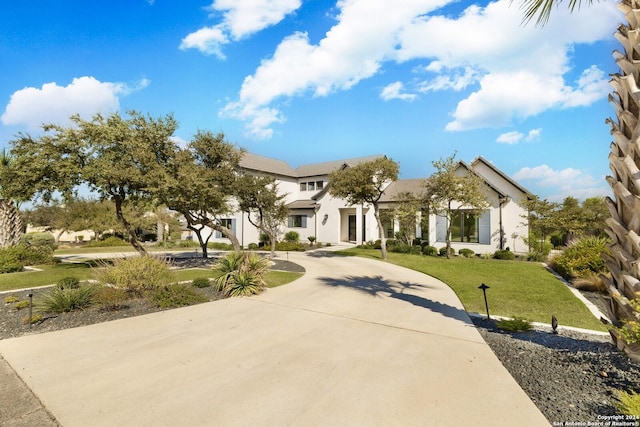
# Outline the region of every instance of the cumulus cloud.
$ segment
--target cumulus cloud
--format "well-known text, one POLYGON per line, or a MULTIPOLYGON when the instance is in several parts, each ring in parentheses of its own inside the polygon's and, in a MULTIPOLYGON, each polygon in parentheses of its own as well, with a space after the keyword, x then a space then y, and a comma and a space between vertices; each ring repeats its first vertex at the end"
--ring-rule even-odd
POLYGON ((380 93, 380 97, 386 101, 397 99, 411 101, 416 99, 418 97, 415 94, 403 93, 404 87, 403 82, 397 81, 386 86, 380 93))
MULTIPOLYGON (((508 0, 491 1, 486 7, 470 6, 457 16, 437 15, 437 11, 452 0, 397 0, 390 8, 387 0, 339 0, 336 5, 337 10, 336 23, 317 44, 311 44, 306 33, 298 32, 283 39, 270 58, 265 59, 253 73, 245 78, 238 97, 223 109, 222 115, 246 121, 254 134, 270 135, 267 128, 285 118, 276 102, 303 95, 326 96, 336 91, 347 90, 363 80, 380 73, 386 63, 418 62, 415 68, 421 81, 412 83, 413 90, 423 94, 435 91, 455 91, 463 94, 445 129, 452 131, 503 126, 553 108, 570 108, 589 105, 608 93, 607 78, 596 66, 583 70, 571 70, 570 55, 575 44, 592 43, 609 37, 619 18, 615 3, 599 2, 575 15, 560 7, 543 29, 521 25, 522 11, 508 0), (567 81, 569 75, 576 71, 583 74, 577 81, 567 81), (258 122, 265 126, 264 132, 256 127, 258 122)), ((388 85, 382 98, 393 95, 398 82, 394 81, 388 85)), ((229 30, 230 38, 238 36, 229 30)))
POLYGON ((212 16, 222 14, 222 22, 214 26, 205 27, 187 35, 181 42, 180 48, 184 50, 194 48, 208 55, 213 54, 223 59, 222 46, 234 40, 240 40, 281 21, 284 17, 298 9, 301 5, 301 0, 215 0, 209 7, 212 16))
POLYGON ((512 131, 504 133, 499 136, 496 141, 499 143, 510 144, 516 144, 524 140, 528 142, 538 140, 541 134, 542 130, 541 128, 537 128, 529 131, 527 135, 521 132, 517 131, 512 131))
POLYGON ((610 194, 610 190, 604 179, 596 180, 589 174, 573 168, 568 168, 561 170, 555 170, 547 165, 543 164, 535 167, 525 167, 521 169, 513 175, 514 179, 521 182, 526 186, 531 185, 545 189, 548 194, 550 190, 553 195, 547 198, 552 201, 560 201, 569 196, 575 197, 579 199, 610 194))
POLYGON ((66 123, 71 115, 78 114, 82 117, 87 119, 96 113, 116 111, 119 109, 119 97, 127 95, 134 91, 141 90, 149 84, 148 79, 143 79, 133 85, 128 85, 123 83, 101 82, 93 77, 87 76, 73 79, 69 85, 61 86, 54 82, 43 84, 41 88, 29 87, 14 92, 0 119, 4 125, 23 125, 32 131, 38 129, 42 123, 66 123))

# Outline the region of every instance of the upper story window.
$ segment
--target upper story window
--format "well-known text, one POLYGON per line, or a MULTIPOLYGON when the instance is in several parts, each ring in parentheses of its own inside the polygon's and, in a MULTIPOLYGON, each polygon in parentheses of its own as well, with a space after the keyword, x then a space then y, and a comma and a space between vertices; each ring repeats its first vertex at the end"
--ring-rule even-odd
POLYGON ((311 191, 320 190, 324 188, 324 181, 320 180, 316 181, 300 182, 300 191, 311 191))

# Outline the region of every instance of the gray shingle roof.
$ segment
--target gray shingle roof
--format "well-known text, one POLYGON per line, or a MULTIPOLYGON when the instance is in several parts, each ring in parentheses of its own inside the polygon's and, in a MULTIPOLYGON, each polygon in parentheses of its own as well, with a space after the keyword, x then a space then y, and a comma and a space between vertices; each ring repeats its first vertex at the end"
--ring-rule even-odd
POLYGON ((398 201, 397 196, 402 193, 411 193, 419 197, 421 196, 424 191, 425 178, 417 178, 415 179, 410 179, 398 180, 393 182, 387 186, 379 202, 389 202, 398 201))
POLYGON ((262 172, 265 172, 277 175, 291 177, 297 177, 295 170, 284 161, 263 156, 248 152, 245 152, 240 162, 240 166, 245 169, 262 172))
POLYGON ((386 156, 382 155, 372 155, 370 156, 360 157, 348 159, 303 165, 302 165, 295 169, 298 177, 307 177, 328 175, 329 173, 339 169, 346 165, 356 165, 365 162, 374 160, 386 156))

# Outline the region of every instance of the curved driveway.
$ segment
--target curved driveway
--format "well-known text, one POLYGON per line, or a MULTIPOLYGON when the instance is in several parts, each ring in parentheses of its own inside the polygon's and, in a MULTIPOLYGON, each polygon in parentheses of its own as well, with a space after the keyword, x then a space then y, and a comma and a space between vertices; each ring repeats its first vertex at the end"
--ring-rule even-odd
POLYGON ((454 293, 445 285, 432 277, 396 266, 362 258, 333 256, 330 252, 288 253, 289 259, 306 267, 305 277, 256 297, 231 299, 84 327, 0 341, 0 353, 63 426, 423 426, 536 426, 550 425, 496 358, 471 323, 454 293))

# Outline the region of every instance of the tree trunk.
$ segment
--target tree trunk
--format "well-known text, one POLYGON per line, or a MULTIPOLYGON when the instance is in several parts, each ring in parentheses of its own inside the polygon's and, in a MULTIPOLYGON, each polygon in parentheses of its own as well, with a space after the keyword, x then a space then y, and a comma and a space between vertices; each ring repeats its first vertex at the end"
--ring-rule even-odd
POLYGON ((381 251, 381 256, 383 261, 387 261, 387 252, 385 231, 382 224, 378 207, 378 205, 374 203, 373 205, 374 211, 374 216, 376 220, 379 231, 380 229, 381 251))
POLYGON ((6 200, 0 200, 0 248, 7 248, 19 244, 23 233, 22 230, 22 217, 16 206, 12 200, 4 199, 6 200))
POLYGON ((191 230, 195 233, 202 251, 202 258, 207 260, 208 256, 208 243, 209 237, 205 240, 202 236, 202 230, 204 229, 204 225, 200 228, 196 228, 195 225, 189 224, 188 222, 187 227, 187 228, 191 230))
MULTIPOLYGON (((629 302, 638 297, 640 290, 640 186, 640 144, 638 140, 640 133, 640 92, 638 88, 640 76, 640 66, 636 49, 638 44, 636 32, 640 25, 640 0, 623 0, 618 6, 629 24, 620 26, 615 36, 624 48, 623 52, 614 51, 614 57, 620 69, 619 73, 613 75, 611 82, 615 93, 609 98, 616 111, 616 120, 608 119, 614 139, 609 157, 610 167, 613 175, 606 178, 613 190, 614 200, 610 198, 606 200, 611 216, 606 222, 608 227, 607 232, 611 239, 611 256, 605 256, 605 262, 612 278, 604 278, 607 289, 611 297, 610 318, 617 325, 630 321, 640 321, 640 315, 629 302)), ((619 348, 618 337, 612 335, 619 348)))
POLYGON ((234 248, 234 252, 238 253, 242 251, 239 241, 236 236, 231 229, 218 224, 211 224, 212 228, 217 231, 221 232, 224 236, 230 240, 234 248))
POLYGON ((117 218, 123 226, 128 236, 129 243, 142 255, 148 255, 145 249, 138 240, 136 234, 135 236, 135 231, 131 225, 126 219, 123 214, 122 207, 123 200, 119 197, 114 197, 117 218))

